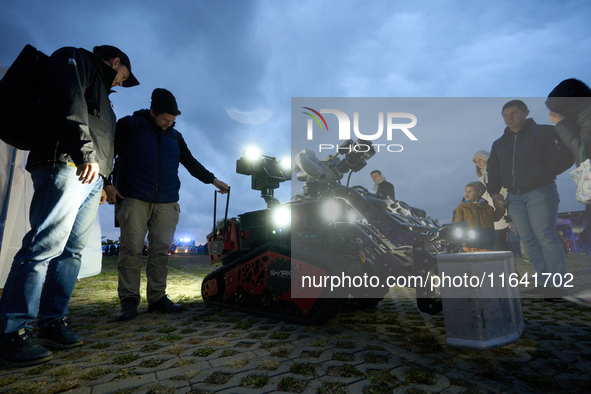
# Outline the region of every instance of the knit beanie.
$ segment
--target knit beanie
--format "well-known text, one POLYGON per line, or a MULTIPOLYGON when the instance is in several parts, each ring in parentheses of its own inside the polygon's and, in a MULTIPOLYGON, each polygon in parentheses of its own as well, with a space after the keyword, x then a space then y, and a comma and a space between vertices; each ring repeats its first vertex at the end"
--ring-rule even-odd
POLYGON ((579 107, 588 107, 591 100, 591 89, 583 82, 573 78, 570 78, 563 81, 552 90, 546 101, 546 105, 551 111, 559 113, 567 117, 576 117, 582 109, 579 107))
POLYGON ((476 152, 472 160, 474 163, 477 159, 481 159, 484 160, 488 162, 489 157, 489 153, 487 151, 481 150, 477 152, 476 152))
POLYGON ((483 197, 482 196, 486 191, 486 187, 483 183, 478 181, 473 181, 475 182, 471 182, 466 185, 474 188, 479 198, 483 197))
POLYGON ((169 91, 165 89, 161 88, 156 88, 153 92, 151 98, 151 107, 155 112, 156 114, 167 113, 176 117, 182 113, 178 109, 177 103, 175 98, 173 94, 169 91))

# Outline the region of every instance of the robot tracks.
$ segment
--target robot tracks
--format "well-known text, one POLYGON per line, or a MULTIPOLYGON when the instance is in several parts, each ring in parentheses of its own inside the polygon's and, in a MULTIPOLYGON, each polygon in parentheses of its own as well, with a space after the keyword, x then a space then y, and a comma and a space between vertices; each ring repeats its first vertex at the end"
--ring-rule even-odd
MULTIPOLYGON (((296 276, 301 273, 297 270, 293 270, 290 248, 284 245, 268 243, 259 247, 212 272, 205 277, 202 283, 202 294, 205 304, 231 308, 239 311, 287 321, 302 325, 310 325, 319 324, 330 319, 334 318, 346 300, 320 297, 322 290, 307 292, 305 298, 300 294, 292 294, 292 285, 296 276)), ((303 271, 318 271, 317 267, 304 263, 300 263, 296 266, 303 271)))

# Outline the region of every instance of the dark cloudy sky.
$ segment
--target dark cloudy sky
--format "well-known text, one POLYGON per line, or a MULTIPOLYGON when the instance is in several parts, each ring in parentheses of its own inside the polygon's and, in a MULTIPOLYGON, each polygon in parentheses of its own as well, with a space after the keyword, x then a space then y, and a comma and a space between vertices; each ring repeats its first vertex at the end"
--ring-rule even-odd
MULTIPOLYGON (((574 77, 591 84, 591 29, 589 22, 591 4, 586 1, 321 1, 50 1, 6 0, 0 8, 0 66, 8 66, 27 42, 49 54, 63 45, 88 48, 105 43, 118 46, 129 55, 140 86, 129 89, 118 88, 111 98, 118 118, 148 106, 153 88, 164 87, 175 93, 182 113, 177 119, 177 128, 183 135, 196 158, 210 170, 233 187, 229 215, 265 207, 259 193, 250 190, 250 178, 235 174, 235 163, 246 146, 256 144, 264 154, 280 157, 290 155, 291 97, 544 97, 563 79, 574 77)), ((491 100, 490 112, 473 113, 470 106, 455 108, 455 128, 438 130, 417 127, 417 141, 394 158, 374 157, 366 168, 352 178, 353 183, 371 187, 370 169, 381 168, 400 198, 447 223, 466 183, 474 179, 473 153, 488 149, 504 128, 497 101, 491 100), (488 120, 480 127, 478 117, 488 120)), ((181 169, 181 218, 176 235, 196 237, 200 241, 211 228, 214 188, 192 178, 185 169, 181 169)), ((574 200, 575 186, 566 173, 560 176, 561 211, 582 209, 574 200)), ((104 235, 116 240, 119 231, 113 227, 113 206, 99 208, 104 235)), ((542 99, 533 99, 528 103, 537 122, 548 123, 542 99)), ((288 201, 291 187, 284 185, 275 194, 282 201, 288 201)), ((293 189, 301 187, 293 180, 293 189)))

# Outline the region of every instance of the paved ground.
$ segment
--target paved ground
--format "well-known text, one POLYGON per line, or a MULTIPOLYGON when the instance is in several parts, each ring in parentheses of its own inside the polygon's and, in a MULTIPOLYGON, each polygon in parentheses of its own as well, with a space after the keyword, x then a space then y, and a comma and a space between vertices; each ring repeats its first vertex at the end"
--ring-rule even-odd
MULTIPOLYGON (((330 322, 317 327, 305 327, 227 310, 208 308, 196 298, 187 297, 186 293, 199 288, 194 274, 208 265, 202 260, 196 261, 171 259, 169 292, 174 300, 185 294, 182 301, 188 308, 187 312, 171 316, 143 313, 133 322, 116 323, 113 319, 118 310, 115 299, 116 277, 113 273, 80 281, 71 303, 73 327, 85 338, 84 346, 75 350, 55 351, 53 360, 43 365, 19 369, 0 370, 0 392, 19 393, 207 393, 253 393, 276 392, 329 393, 549 393, 557 392, 589 393, 591 385, 591 309, 568 303, 556 303, 526 299, 522 300, 526 329, 518 342, 492 350, 478 351, 447 347, 443 314, 430 316, 417 311, 413 289, 393 289, 378 307, 364 311, 345 310, 330 322)), ((569 257, 569 270, 574 273, 577 288, 590 287, 591 259, 584 255, 569 257)), ((521 260, 517 266, 522 273, 531 268, 521 260)))

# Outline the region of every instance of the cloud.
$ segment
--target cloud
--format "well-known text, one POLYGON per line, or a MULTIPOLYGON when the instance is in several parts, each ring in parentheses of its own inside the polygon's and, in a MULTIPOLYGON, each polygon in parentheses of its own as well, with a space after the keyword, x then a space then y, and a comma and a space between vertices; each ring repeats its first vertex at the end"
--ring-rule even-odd
POLYGON ((264 109, 258 109, 254 111, 241 111, 235 108, 226 108, 226 111, 231 118, 236 121, 240 123, 257 125, 265 123, 270 119, 274 112, 264 109))
MULTIPOLYGON (((258 192, 250 189, 250 178, 235 173, 235 163, 246 145, 257 144, 263 153, 279 157, 291 151, 291 97, 477 97, 544 96, 561 80, 572 76, 591 83, 591 58, 584 55, 591 44, 591 29, 587 21, 591 5, 584 2, 498 1, 491 5, 465 1, 430 2, 354 1, 153 1, 51 2, 29 1, 7 2, 0 8, 0 35, 8 38, 0 41, 0 66, 9 66, 24 45, 30 43, 49 53, 62 46, 78 46, 91 49, 94 45, 108 43, 118 46, 128 54, 141 85, 131 89, 119 89, 111 98, 118 118, 149 107, 151 91, 162 86, 175 94, 182 113, 176 122, 194 156, 218 177, 232 186, 231 215, 266 207, 258 192)), ((395 184, 397 195, 443 220, 451 214, 466 179, 474 175, 470 159, 474 151, 488 148, 504 127, 496 102, 472 115, 456 107, 456 129, 417 126, 418 143, 403 142, 404 152, 392 155, 388 164, 373 158, 365 169, 351 177, 352 182, 370 187, 369 170, 378 167, 386 168, 385 176, 395 184)), ((181 168, 181 202, 183 213, 178 232, 206 232, 212 212, 212 186, 200 183, 181 168)), ((111 239, 119 237, 113 225, 112 207, 100 207, 103 230, 111 239)), ((564 207, 577 208, 571 184, 558 180, 564 207)), ((301 190, 302 184, 294 180, 275 191, 282 203, 289 200, 291 188, 301 190)), ((542 106, 533 118, 545 123, 547 118, 542 106)))

